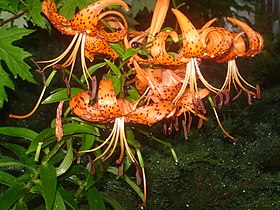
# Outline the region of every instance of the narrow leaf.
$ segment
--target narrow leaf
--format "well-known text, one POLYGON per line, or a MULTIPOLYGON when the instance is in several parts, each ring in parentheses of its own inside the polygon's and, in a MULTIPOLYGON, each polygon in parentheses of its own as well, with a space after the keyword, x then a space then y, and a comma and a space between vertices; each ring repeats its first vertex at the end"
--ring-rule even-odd
MULTIPOLYGON (((143 202, 144 198, 144 195, 140 187, 134 182, 126 175, 124 174, 122 177, 131 187, 138 195, 141 199, 143 202)), ((118 176, 118 168, 114 167, 110 167, 112 166, 108 167, 107 171, 118 176)))
POLYGON ((115 199, 111 196, 107 194, 103 193, 101 193, 102 198, 108 203, 111 205, 114 210, 124 210, 124 209, 116 199, 115 199))
POLYGON ((28 193, 29 189, 24 183, 21 183, 14 185, 5 191, 3 195, 0 198, 1 210, 7 210, 11 209, 12 205, 21 198, 27 193, 28 193))
POLYGON ((33 139, 34 141, 35 137, 39 134, 34 131, 26 128, 16 127, 0 127, 0 134, 10 136, 24 138, 32 141, 33 139))
POLYGON ((73 156, 72 139, 68 139, 67 142, 67 152, 64 159, 63 160, 59 166, 56 170, 57 176, 59 176, 66 172, 68 170, 72 163, 73 157, 73 156))
POLYGON ((94 142, 96 137, 95 135, 87 134, 85 136, 84 134, 82 141, 82 145, 79 150, 80 151, 82 151, 87 150, 91 148, 94 142))
POLYGON ((99 192, 96 188, 93 187, 89 189, 86 193, 89 206, 89 209, 92 210, 106 210, 106 208, 103 200, 99 192))
POLYGON ((110 43, 110 47, 118 54, 120 58, 123 58, 124 56, 124 46, 118 43, 110 43))
MULTIPOLYGON (((98 63, 88 68, 88 71, 91 76, 96 70, 97 70, 105 66, 106 64, 106 62, 100 62, 102 63, 98 63)), ((83 84, 85 82, 85 78, 84 74, 83 74, 80 79, 83 84)), ((88 75, 87 76, 88 78, 88 75)))
POLYGON ((4 143, 0 143, 0 144, 8 149, 18 156, 18 157, 22 163, 23 163, 30 166, 31 168, 31 166, 35 166, 35 163, 33 159, 26 154, 26 149, 23 147, 19 145, 15 144, 8 143, 2 142, 4 143))
POLYGON ((7 186, 11 187, 11 186, 19 184, 20 182, 17 177, 14 176, 6 172, 2 171, 0 171, 0 183, 7 186))
POLYGON ((70 97, 67 96, 67 89, 62 89, 58 91, 57 91, 46 98, 42 103, 43 104, 47 104, 54 103, 64 100, 64 101, 68 100, 79 93, 79 92, 83 90, 79 88, 71 88, 70 95, 70 97))
POLYGON ((55 129, 53 128, 50 128, 46 129, 40 132, 36 137, 31 143, 29 146, 29 147, 26 152, 28 154, 32 152, 36 151, 36 150, 38 146, 39 142, 43 142, 47 139, 52 137, 55 138, 56 138, 55 135, 55 129))
POLYGON ((12 158, 1 158, 0 161, 0 167, 26 167, 28 168, 29 166, 25 164, 24 164, 21 162, 12 158))
POLYGON ((56 193, 57 179, 55 167, 51 165, 46 164, 42 164, 40 167, 40 176, 42 184, 42 194, 44 198, 46 206, 46 209, 48 210, 52 209, 53 204, 55 199, 56 193))
POLYGON ((120 69, 113 63, 110 61, 105 59, 106 62, 112 70, 116 75, 116 76, 120 78, 122 74, 121 73, 120 69))
POLYGON ((118 77, 118 76, 113 75, 110 73, 109 72, 106 76, 106 79, 111 79, 114 87, 115 94, 118 95, 120 92, 122 87, 121 85, 121 81, 118 77))
POLYGON ((125 60, 133 56, 134 54, 135 56, 138 52, 139 51, 133 48, 128 48, 124 53, 123 57, 121 58, 124 60, 125 60))
POLYGON ((125 98, 132 102, 137 101, 135 100, 139 99, 140 95, 136 88, 132 86, 129 86, 129 88, 127 92, 128 92, 129 96, 125 98))
POLYGON ((79 210, 79 208, 74 198, 73 198, 71 193, 67 191, 63 188, 62 187, 58 187, 58 191, 66 204, 72 209, 75 210, 79 210))
POLYGON ((85 124, 70 123, 68 124, 64 124, 63 127, 64 135, 71 135, 77 133, 83 133, 92 134, 98 136, 99 136, 99 131, 97 127, 91 125, 85 124))
POLYGON ((66 206, 65 205, 62 197, 58 191, 57 190, 56 194, 53 207, 52 210, 66 210, 66 206))

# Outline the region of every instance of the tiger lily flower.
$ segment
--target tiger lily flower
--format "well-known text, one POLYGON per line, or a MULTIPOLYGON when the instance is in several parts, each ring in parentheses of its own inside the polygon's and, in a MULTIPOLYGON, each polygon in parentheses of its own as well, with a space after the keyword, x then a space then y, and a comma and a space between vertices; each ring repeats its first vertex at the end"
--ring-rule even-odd
MULTIPOLYGON (((130 148, 125 135, 125 123, 129 122, 150 125, 161 120, 170 114, 175 112, 174 106, 170 103, 161 101, 147 105, 142 106, 135 108, 134 104, 124 99, 117 99, 114 89, 113 84, 111 80, 101 80, 99 86, 97 100, 97 102, 92 105, 90 104, 91 98, 90 94, 86 91, 81 92, 70 100, 69 105, 72 111, 79 117, 87 121, 102 123, 114 122, 113 128, 110 135, 108 137, 102 144, 90 150, 84 151, 82 152, 92 152, 107 146, 100 156, 98 156, 95 160, 102 158, 103 161, 111 157, 115 150, 118 142, 121 150, 119 158, 116 161, 117 164, 121 164, 126 150, 129 157, 136 167, 138 173, 140 170, 139 164, 137 160, 134 156, 130 148)), ((142 167, 143 177, 145 177, 144 170, 142 167)), ((145 188, 143 192, 147 192, 145 188)), ((146 186, 145 182, 143 186, 146 186)))
POLYGON ((86 79, 87 84, 89 89, 89 84, 87 78, 91 78, 86 65, 85 58, 86 56, 92 62, 95 54, 105 54, 117 59, 117 55, 109 46, 108 42, 117 42, 123 39, 127 30, 127 23, 123 15, 117 11, 108 11, 101 13, 101 10, 110 5, 121 5, 126 11, 129 9, 125 2, 121 0, 100 0, 89 5, 80 11, 70 20, 69 20, 57 13, 56 4, 50 0, 44 0, 42 4, 42 11, 50 21, 54 27, 64 34, 74 36, 73 40, 65 51, 59 57, 46 61, 40 61, 37 63, 49 63, 43 70, 60 62, 65 56, 71 52, 69 57, 62 65, 62 67, 67 67, 71 65, 70 75, 68 80, 70 80, 73 70, 79 46, 81 49, 81 60, 83 73, 86 79), (101 23, 101 19, 107 22, 111 28, 117 29, 119 30, 111 33, 106 31, 106 27, 101 23), (120 20, 113 16, 117 16, 122 20, 123 25, 120 20))
MULTIPOLYGON (((228 52, 213 59, 217 62, 227 62, 228 66, 226 78, 221 90, 228 90, 229 93, 232 83, 237 91, 239 86, 242 91, 246 92, 248 96, 248 103, 251 104, 251 96, 258 98, 260 98, 260 89, 259 84, 255 87, 246 81, 241 75, 238 70, 236 62, 236 58, 241 57, 251 57, 255 55, 260 52, 263 46, 263 37, 252 29, 246 24, 236 19, 227 17, 227 19, 233 23, 237 25, 244 31, 247 36, 248 40, 248 49, 246 49, 246 45, 244 40, 242 36, 243 32, 239 33, 233 33, 233 42, 228 52), (249 88, 253 89, 253 91, 248 89, 249 88)), ((238 94, 235 98, 239 96, 238 94)))
MULTIPOLYGON (((183 45, 181 50, 178 55, 179 58, 188 59, 190 60, 186 64, 186 71, 184 80, 181 88, 178 94, 172 102, 173 104, 177 103, 184 93, 188 85, 193 96, 194 101, 197 97, 198 90, 197 83, 197 73, 201 78, 202 76, 199 69, 197 58, 201 58, 204 55, 205 51, 203 44, 198 32, 195 28, 191 22, 183 13, 176 9, 172 9, 172 11, 176 17, 182 33, 183 45)), ((206 81, 204 78, 200 81, 206 81)))

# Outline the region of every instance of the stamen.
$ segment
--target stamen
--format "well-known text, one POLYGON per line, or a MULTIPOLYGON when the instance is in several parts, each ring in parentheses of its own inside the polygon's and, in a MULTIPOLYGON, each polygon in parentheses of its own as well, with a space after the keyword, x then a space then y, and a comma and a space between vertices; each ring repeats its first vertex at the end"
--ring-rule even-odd
POLYGON ((47 68, 56 64, 64 58, 69 52, 75 43, 77 38, 78 38, 79 34, 78 32, 77 35, 76 33, 70 44, 67 48, 62 54, 55 58, 50 60, 44 61, 39 61, 36 63, 52 63, 48 65, 43 68, 44 71, 47 68))
POLYGON ((34 115, 35 110, 36 111, 40 104, 44 94, 47 86, 45 85, 37 102, 35 106, 32 110, 32 111, 25 115, 19 115, 9 114, 9 116, 10 118, 23 119, 30 117, 33 113, 34 115))

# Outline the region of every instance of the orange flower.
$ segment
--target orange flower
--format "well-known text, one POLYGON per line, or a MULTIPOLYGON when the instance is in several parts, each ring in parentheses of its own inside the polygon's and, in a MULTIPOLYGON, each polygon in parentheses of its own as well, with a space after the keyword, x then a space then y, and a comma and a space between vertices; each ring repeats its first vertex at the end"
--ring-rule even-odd
MULTIPOLYGON (((95 148, 82 152, 91 152, 102 148, 107 145, 105 149, 100 156, 98 156, 95 160, 102 158, 103 161, 111 157, 114 152, 118 142, 121 150, 119 158, 116 161, 117 164, 121 164, 123 160, 125 149, 131 160, 135 165, 138 172, 140 171, 139 163, 133 154, 126 139, 125 130, 125 123, 128 122, 150 125, 161 120, 170 114, 176 111, 171 103, 159 101, 159 102, 146 105, 135 108, 135 105, 124 99, 117 99, 112 82, 111 80, 101 80, 99 86, 97 101, 92 106, 90 103, 91 99, 89 93, 84 90, 70 100, 69 106, 74 113, 81 118, 88 121, 102 123, 114 122, 113 128, 107 139, 101 144, 95 148)), ((144 168, 142 168, 143 179, 145 180, 144 168)), ((145 188, 143 192, 147 192, 145 188)), ((144 182, 144 189, 146 185, 144 182)), ((144 197, 146 197, 145 193, 144 197)))
MULTIPOLYGON (((220 89, 222 91, 226 89, 229 93, 232 83, 237 91, 239 87, 243 91, 247 93, 248 97, 248 103, 251 104, 251 96, 258 98, 260 98, 260 88, 257 84, 255 87, 247 82, 241 75, 238 70, 235 58, 240 57, 252 57, 256 54, 260 52, 263 46, 263 37, 252 29, 246 24, 236 19, 227 17, 227 19, 233 23, 239 26, 245 33, 248 39, 248 48, 246 51, 246 45, 244 40, 242 36, 243 32, 239 33, 232 33, 233 38, 233 42, 227 53, 224 54, 213 59, 217 62, 228 62, 228 66, 227 73, 224 84, 220 89), (252 91, 248 89, 248 88, 254 89, 252 91)), ((235 98, 239 96, 238 94, 235 98)))
POLYGON ((92 62, 95 54, 105 54, 110 56, 113 58, 117 58, 117 54, 112 50, 108 43, 109 42, 117 42, 123 39, 127 31, 127 23, 123 15, 117 11, 108 11, 101 13, 101 10, 110 5, 121 5, 125 10, 129 10, 127 4, 121 0, 100 0, 89 5, 80 11, 70 20, 69 20, 57 13, 57 9, 55 3, 50 0, 44 0, 42 4, 42 10, 53 25, 56 28, 64 34, 69 35, 74 35, 74 37, 68 48, 58 57, 47 61, 40 61, 37 63, 51 63, 44 67, 45 69, 58 63, 73 49, 69 57, 62 65, 62 67, 67 67, 71 65, 70 75, 68 80, 70 80, 73 70, 78 50, 81 45, 81 56, 82 68, 88 87, 89 85, 87 78, 92 78, 86 66, 85 57, 87 57, 92 62), (104 24, 100 21, 101 19, 107 22, 110 26, 110 28, 117 29, 117 31, 107 32, 104 24), (117 16, 122 20, 123 25, 120 20, 113 16, 117 16))

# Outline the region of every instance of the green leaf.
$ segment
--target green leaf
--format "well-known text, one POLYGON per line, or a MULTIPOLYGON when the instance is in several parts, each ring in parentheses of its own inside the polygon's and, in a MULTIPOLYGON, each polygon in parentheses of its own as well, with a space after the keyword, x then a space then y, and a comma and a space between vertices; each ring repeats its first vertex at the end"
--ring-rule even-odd
POLYGON ((144 8, 147 8, 148 12, 154 11, 153 10, 155 6, 156 0, 133 0, 133 4, 131 4, 131 7, 130 12, 132 16, 133 17, 137 16, 138 13, 144 10, 144 8))
POLYGON ((10 136, 22 138, 27 139, 31 141, 35 139, 35 137, 39 134, 34 131, 26 128, 16 127, 0 127, 0 134, 10 136))
POLYGON ((52 210, 66 210, 66 205, 65 207, 64 201, 62 197, 58 191, 56 193, 55 201, 54 199, 54 204, 52 210))
POLYGON ((99 161, 95 161, 94 160, 93 165, 95 172, 93 176, 91 173, 87 173, 86 176, 86 180, 85 182, 86 186, 86 190, 92 187, 104 174, 109 163, 107 162, 102 163, 99 161))
POLYGON ((71 193, 67 191, 63 188, 60 186, 59 188, 58 186, 58 191, 66 204, 72 209, 75 210, 79 210, 79 208, 74 198, 73 198, 71 193))
POLYGON ((118 43, 110 43, 110 47, 118 54, 120 58, 123 58, 124 56, 124 46, 122 44, 118 43))
POLYGON ((21 162, 12 158, 1 158, 0 161, 0 167, 25 167, 29 168, 29 166, 25 164, 24 164, 21 162))
POLYGON ((3 195, 0 198, 1 210, 7 210, 11 209, 12 205, 21 198, 27 193, 28 193, 29 189, 24 183, 21 183, 14 185, 5 191, 3 195))
POLYGON ((28 210, 28 208, 27 204, 22 202, 18 202, 15 207, 14 209, 17 210, 28 210))
POLYGON ((19 0, 1 0, 0 5, 0 9, 6 10, 11 12, 14 13, 17 11, 18 5, 19 0))
POLYGON ((76 95, 81 91, 83 90, 79 88, 71 88, 71 89, 70 93, 71 91, 70 97, 67 96, 67 89, 61 89, 55 92, 45 99, 42 103, 43 104, 47 104, 54 103, 64 100, 69 100, 69 98, 71 98, 76 95))
POLYGON ((111 205, 114 210, 124 210, 124 209, 116 199, 115 199, 111 196, 107 194, 103 193, 101 193, 102 198, 108 203, 111 205))
MULTIPOLYGON (((140 187, 134 182, 126 175, 124 174, 122 177, 131 187, 138 195, 140 197, 143 202, 144 200, 144 195, 140 187)), ((116 175, 117 177, 118 175, 118 168, 109 166, 107 170, 109 172, 116 175)))
POLYGON ((26 152, 28 154, 32 152, 36 151, 38 144, 41 141, 42 142, 49 138, 54 137, 52 138, 56 138, 55 135, 55 129, 53 128, 49 128, 47 129, 46 129, 40 132, 36 137, 31 143, 29 146, 29 147, 26 152))
MULTIPOLYGON (((97 70, 105 66, 106 64, 106 62, 100 62, 102 63, 98 63, 88 68, 88 71, 91 76, 96 70, 97 70)), ((80 79, 80 80, 83 84, 85 81, 85 77, 83 73, 80 79)), ((87 75, 86 75, 87 77, 89 76, 87 75)))
POLYGON ((68 170, 72 163, 73 157, 73 156, 72 139, 68 139, 67 142, 67 152, 64 159, 63 160, 59 166, 56 170, 57 176, 59 176, 66 172, 68 170))
POLYGON ((120 92, 122 88, 121 84, 121 80, 117 77, 119 76, 115 76, 110 73, 109 72, 106 76, 106 79, 111 79, 114 87, 115 94, 118 95, 120 92))
POLYGON ((121 71, 115 64, 110 61, 105 59, 106 62, 112 70, 116 75, 119 79, 122 75, 121 71))
POLYGON ((6 172, 2 171, 0 171, 0 183, 2 184, 10 187, 14 185, 19 184, 20 182, 17 177, 14 176, 6 172))
POLYGON ((123 57, 121 58, 124 60, 125 60, 133 56, 134 54, 135 56, 138 52, 139 51, 133 48, 128 48, 124 53, 123 57))
POLYGON ((36 25, 42 28, 46 28, 46 25, 42 15, 41 16, 42 8, 42 4, 40 0, 27 0, 26 5, 27 5, 28 13, 27 17, 32 19, 32 23, 33 21, 34 25, 36 25))
MULTIPOLYGON (((31 56, 31 54, 18 47, 12 45, 13 42, 20 39, 25 36, 33 32, 33 30, 26 30, 28 29, 14 27, 9 29, 2 27, 0 30, 0 35, 1 39, 0 46, 0 60, 3 60, 11 72, 15 77, 19 75, 22 79, 31 82, 36 83, 32 75, 29 71, 30 67, 24 61, 27 57, 31 56)), ((0 99, 0 107, 2 107, 4 100, 7 100, 7 95, 4 88, 6 86, 14 90, 13 83, 3 69, 3 67, 0 62, 0 99)))
POLYGON ((42 184, 42 194, 45 201, 46 207, 47 210, 53 209, 52 208, 56 195, 57 181, 57 177, 55 167, 51 165, 47 164, 42 164, 40 167, 40 176, 42 184))
MULTIPOLYGON (((85 124, 70 123, 68 124, 64 124, 63 127, 64 136, 71 135, 79 133, 83 133, 92 134, 97 136, 101 135, 99 133, 99 129, 96 127, 91 125, 85 124)), ((52 141, 56 139, 55 134, 55 129, 53 128, 48 128, 39 133, 36 138, 32 141, 27 151, 27 154, 36 151, 36 150, 40 141, 45 143, 41 146, 43 147, 50 143, 52 141)))
POLYGON ((92 210, 106 210, 106 208, 103 200, 99 192, 96 188, 93 187, 89 189, 86 193, 89 206, 89 209, 92 210))
POLYGON ((63 1, 63 5, 62 6, 59 10, 59 13, 63 16, 70 20, 74 15, 77 7, 81 10, 82 9, 93 2, 92 0, 85 0, 81 1, 71 0, 66 0, 68 1, 63 1))
POLYGON ((23 60, 32 55, 21 48, 12 45, 13 42, 22 39, 22 37, 28 35, 33 32, 33 30, 29 30, 27 29, 14 27, 9 29, 3 27, 1 28, 0 29, 0 35, 1 39, 0 46, 0 59, 5 61, 5 62, 9 69, 13 74, 15 76, 19 75, 23 80, 27 80, 27 81, 35 83, 35 79, 34 81, 32 74, 29 71, 30 67, 23 60))
POLYGON ((26 154, 26 149, 23 147, 19 145, 15 144, 7 143, 4 142, 0 143, 0 144, 10 150, 17 155, 21 162, 31 167, 36 165, 35 164, 35 163, 33 159, 26 154))
POLYGON ((94 142, 96 137, 95 135, 87 134, 85 136, 84 134, 82 141, 82 145, 79 150, 80 151, 82 151, 87 150, 91 148, 94 142))
POLYGON ((129 89, 127 91, 129 95, 129 96, 126 97, 126 99, 132 102, 137 101, 135 100, 139 99, 140 95, 138 91, 135 87, 131 86, 129 86, 129 89))
POLYGON ((63 127, 64 135, 72 135, 76 133, 83 133, 92 134, 98 136, 99 136, 99 131, 97 127, 91 125, 85 124, 70 123, 68 124, 64 124, 63 127))
POLYGON ((14 90, 14 86, 12 81, 9 77, 9 76, 4 70, 1 65, 1 60, 0 63, 0 107, 3 107, 4 101, 4 100, 7 101, 7 95, 5 89, 5 87, 7 87, 13 90, 14 90))

